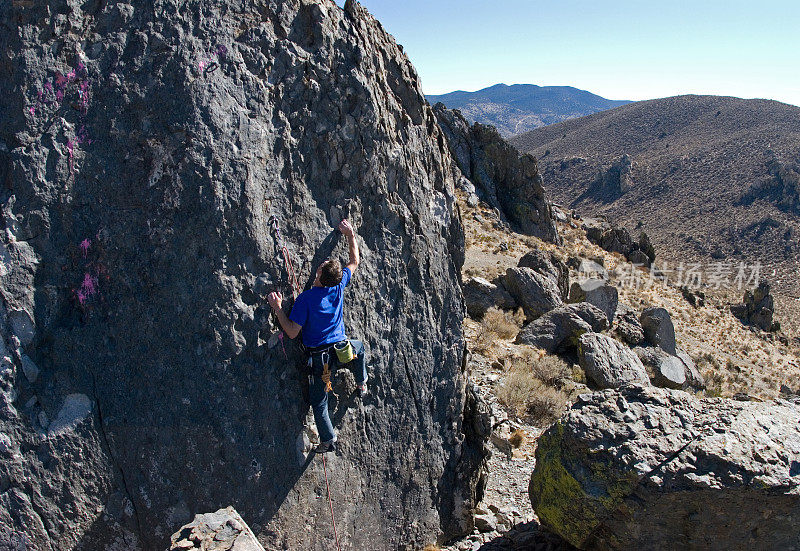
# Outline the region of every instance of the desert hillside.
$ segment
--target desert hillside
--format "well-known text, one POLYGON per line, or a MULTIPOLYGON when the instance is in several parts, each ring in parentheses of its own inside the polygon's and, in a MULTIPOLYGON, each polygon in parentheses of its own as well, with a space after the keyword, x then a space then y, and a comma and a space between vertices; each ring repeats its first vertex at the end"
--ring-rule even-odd
POLYGON ((734 272, 742 263, 763 265, 762 274, 772 279, 787 310, 797 307, 785 298, 800 295, 795 274, 798 268, 800 199, 800 108, 774 101, 688 95, 633 103, 611 110, 533 130, 510 140, 518 149, 537 156, 548 193, 556 201, 585 214, 604 215, 634 231, 646 230, 659 252, 659 259, 676 265, 680 262, 701 263, 706 274, 721 264, 734 272))

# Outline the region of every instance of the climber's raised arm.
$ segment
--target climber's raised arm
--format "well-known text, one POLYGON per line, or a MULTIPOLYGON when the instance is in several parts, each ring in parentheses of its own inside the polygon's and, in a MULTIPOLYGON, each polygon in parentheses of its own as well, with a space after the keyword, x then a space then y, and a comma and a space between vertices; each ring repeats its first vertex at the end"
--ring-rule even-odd
POLYGON ((349 248, 349 261, 347 266, 350 270, 351 274, 354 273, 360 261, 360 256, 358 246, 355 237, 354 229, 348 220, 344 219, 339 223, 338 230, 347 237, 349 248))

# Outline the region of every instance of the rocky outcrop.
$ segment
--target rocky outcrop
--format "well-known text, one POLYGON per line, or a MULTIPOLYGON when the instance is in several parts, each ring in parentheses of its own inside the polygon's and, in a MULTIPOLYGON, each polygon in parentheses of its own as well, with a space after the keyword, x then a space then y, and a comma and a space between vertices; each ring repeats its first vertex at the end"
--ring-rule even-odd
POLYGON ((200 514, 196 515, 193 521, 182 527, 179 531, 172 535, 170 551, 189 551, 193 550, 204 551, 265 551, 250 528, 232 506, 219 510, 214 513, 200 514))
POLYGON ((543 314, 563 304, 562 298, 556 282, 553 278, 545 276, 531 268, 508 268, 505 275, 501 279, 503 285, 510 294, 523 309, 528 320, 534 320, 543 314))
POLYGON ((473 319, 480 320, 489 308, 496 307, 502 309, 510 309, 516 307, 516 302, 512 296, 502 287, 479 277, 472 277, 463 285, 463 293, 468 315, 473 319))
POLYGON ((317 265, 329 256, 346 257, 345 244, 332 229, 344 215, 354 221, 363 261, 345 296, 347 331, 368 344, 371 394, 362 404, 352 397, 354 383, 347 373, 338 373, 331 413, 342 443, 327 464, 340 538, 349 549, 415 547, 472 530, 472 508, 479 494, 485 441, 469 414, 464 371, 463 303, 459 280, 464 235, 455 208, 452 160, 434 114, 423 97, 416 71, 396 43, 357 2, 283 0, 256 4, 216 0, 157 5, 135 0, 112 3, 44 0, 0 5, 0 164, 4 182, 0 196, 4 230, 0 235, 3 365, 0 375, 0 539, 24 541, 28 549, 119 549, 161 549, 194 512, 235 504, 266 548, 330 549, 327 503, 317 499, 323 478, 321 459, 309 453, 314 439, 295 368, 302 359, 290 340, 280 340, 263 294, 276 287, 291 297, 282 245, 302 285, 310 283, 317 265))
POLYGON ((741 304, 731 306, 731 310, 733 314, 745 323, 759 328, 765 331, 773 332, 780 329, 780 323, 773 319, 774 315, 774 300, 770 292, 770 283, 766 280, 762 280, 754 291, 746 290, 741 304))
POLYGON ((547 201, 535 157, 528 155, 520 155, 514 147, 505 142, 494 127, 476 123, 471 127, 458 110, 449 110, 441 103, 437 103, 433 109, 459 171, 477 187, 478 195, 491 206, 498 208, 517 231, 542 238, 543 240, 558 243, 559 239, 550 206, 547 201))
POLYGON ((608 328, 607 318, 603 312, 589 303, 584 302, 576 304, 565 305, 551 310, 523 327, 516 337, 516 343, 530 345, 544 350, 550 353, 574 350, 578 343, 578 338, 583 334, 589 332, 599 332, 608 328))
POLYGON ((529 491, 534 510, 544 525, 581 549, 788 549, 800 546, 800 535, 796 528, 800 515, 800 407, 785 401, 762 403, 717 399, 699 400, 682 391, 637 386, 582 395, 572 409, 539 439, 529 491))
POLYGON ((525 267, 533 269, 541 274, 554 280, 556 283, 561 294, 562 298, 567 298, 569 291, 569 267, 552 252, 548 254, 541 250, 533 249, 524 255, 518 262, 518 267, 525 267))
MULTIPOLYGON (((627 154, 623 154, 619 159, 615 161, 609 166, 605 167, 600 171, 595 180, 587 189, 586 194, 605 202, 611 202, 619 198, 624 194, 632 189, 635 184, 632 175, 633 174, 631 157, 627 154)), ((582 196, 575 201, 580 201, 586 197, 582 196)))
POLYGON ((647 234, 642 232, 639 237, 638 241, 633 239, 627 229, 615 226, 601 218, 585 218, 583 225, 588 239, 605 250, 621 254, 632 263, 649 267, 654 262, 656 254, 647 234))
POLYGON ((618 341, 608 336, 595 333, 584 333, 579 339, 577 348, 579 364, 584 370, 588 379, 601 389, 614 388, 633 383, 644 384, 649 384, 649 379, 644 366, 639 358, 629 348, 618 341))

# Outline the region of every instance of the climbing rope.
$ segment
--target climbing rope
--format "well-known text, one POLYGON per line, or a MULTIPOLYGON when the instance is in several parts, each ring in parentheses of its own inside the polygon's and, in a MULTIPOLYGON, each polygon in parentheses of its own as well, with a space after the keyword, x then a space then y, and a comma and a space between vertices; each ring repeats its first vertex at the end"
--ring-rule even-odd
POLYGON ((329 503, 330 510, 334 532, 337 549, 339 551, 341 551, 340 545, 339 543, 334 514, 333 510, 331 494, 328 480, 325 455, 324 452, 322 455, 324 472, 329 503))
POLYGON ((272 230, 278 249, 282 253, 286 270, 292 290, 293 299, 296 299, 300 292, 301 287, 300 287, 288 249, 283 242, 277 218, 274 215, 269 218, 269 224, 272 230))

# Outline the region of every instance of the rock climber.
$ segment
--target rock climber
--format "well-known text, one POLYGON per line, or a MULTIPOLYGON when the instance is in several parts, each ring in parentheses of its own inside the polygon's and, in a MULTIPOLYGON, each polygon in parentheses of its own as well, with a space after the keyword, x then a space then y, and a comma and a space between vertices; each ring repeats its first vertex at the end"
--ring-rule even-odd
POLYGON ((334 450, 337 439, 328 413, 328 393, 331 389, 330 374, 343 364, 352 370, 362 399, 367 392, 367 379, 365 349, 361 341, 347 339, 343 319, 343 293, 359 263, 360 257, 354 229, 346 218, 338 226, 338 230, 348 239, 349 261, 343 269, 338 259, 329 259, 318 267, 312 287, 298 295, 288 317, 282 309, 283 296, 279 291, 270 292, 268 302, 274 311, 285 334, 292 339, 302 332, 302 342, 306 350, 311 373, 309 377, 309 395, 320 440, 315 452, 322 453, 334 450))

